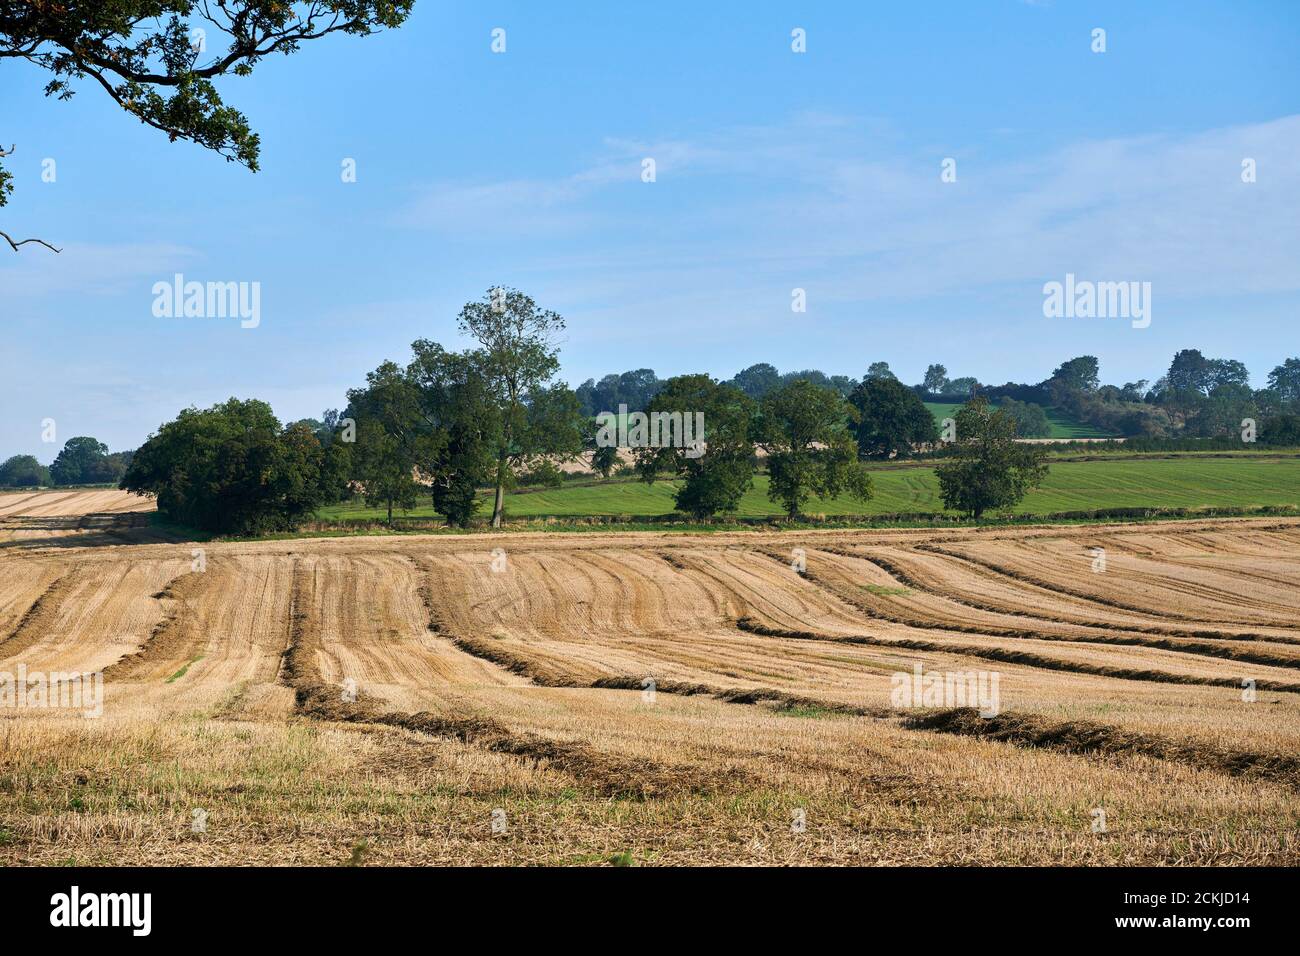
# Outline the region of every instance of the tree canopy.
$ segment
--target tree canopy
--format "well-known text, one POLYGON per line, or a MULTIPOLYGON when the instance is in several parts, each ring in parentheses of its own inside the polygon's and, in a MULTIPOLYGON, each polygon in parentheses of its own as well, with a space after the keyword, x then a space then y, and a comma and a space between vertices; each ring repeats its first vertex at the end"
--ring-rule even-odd
POLYGON ((652 369, 643 368, 605 376, 598 381, 590 378, 575 390, 585 416, 593 417, 603 412, 617 412, 619 405, 626 405, 630 411, 643 411, 662 385, 652 369))
POLYGON ((757 434, 759 443, 768 453, 769 499, 782 504, 788 517, 798 517, 810 496, 835 497, 844 491, 863 502, 871 496, 871 478, 857 460, 857 447, 848 425, 857 413, 838 393, 804 380, 796 380, 766 395, 761 403, 757 434))
POLYGON ((348 390, 349 404, 345 413, 356 422, 354 447, 350 451, 350 475, 361 483, 367 504, 386 506, 388 522, 392 522, 394 507, 411 509, 422 489, 415 476, 415 470, 423 455, 427 453, 427 433, 422 427, 420 392, 403 368, 389 360, 368 374, 366 387, 348 390))
POLYGON ((781 385, 781 376, 777 368, 769 363, 757 363, 742 370, 733 377, 731 383, 749 397, 753 399, 760 399, 769 392, 774 390, 781 385))
POLYGON ((477 369, 473 354, 449 352, 436 343, 423 339, 413 343, 413 357, 407 372, 419 390, 423 424, 429 433, 419 465, 421 473, 428 479, 434 508, 453 526, 468 527, 479 508, 478 489, 493 480, 499 441, 498 430, 501 424, 487 382, 477 369))
POLYGON ((1281 365, 1277 366, 1268 374, 1268 389, 1275 392, 1280 402, 1291 404, 1300 404, 1300 358, 1293 357, 1285 360, 1281 365))
POLYGON ((1086 355, 1075 358, 1063 363, 1053 371, 1050 381, 1057 382, 1069 388, 1085 391, 1095 391, 1099 385, 1099 362, 1095 356, 1086 355))
POLYGON ((1051 436, 1051 424, 1043 408, 1037 404, 1018 401, 1014 398, 1006 397, 999 404, 998 408, 1012 418, 1015 424, 1017 437, 1024 438, 1037 438, 1051 436))
POLYGON ((670 379, 651 401, 647 412, 681 416, 702 415, 705 434, 694 438, 703 444, 693 448, 667 446, 638 448, 635 453, 638 470, 645 481, 652 482, 664 471, 683 482, 674 495, 677 510, 699 519, 736 510, 744 494, 752 487, 754 467, 752 423, 757 408, 754 400, 732 384, 720 384, 706 374, 680 376, 670 379))
POLYGON ((926 392, 940 394, 946 391, 948 383, 947 370, 943 364, 929 364, 923 379, 922 387, 926 392))
POLYGON ((109 455, 107 446, 92 437, 81 436, 69 439, 50 466, 50 475, 55 485, 93 484, 119 481, 126 469, 127 462, 122 455, 109 455))
POLYGON ((52 483, 49 469, 31 455, 14 455, 0 464, 0 487, 16 487, 20 488, 46 486, 52 483))
POLYGON ((1016 424, 1012 416, 1005 411, 993 411, 985 398, 979 395, 956 412, 957 439, 953 457, 936 468, 941 497, 947 507, 978 519, 988 510, 1010 508, 1046 477, 1045 452, 1039 447, 1016 442, 1016 424))
POLYGON ((231 399, 206 410, 184 409, 176 419, 163 425, 136 453, 119 486, 124 490, 157 497, 159 511, 169 520, 213 533, 250 534, 293 529, 323 502, 325 450, 309 426, 298 424, 284 428, 264 401, 231 399))
POLYGON ((904 385, 892 376, 873 376, 869 373, 847 399, 859 414, 851 427, 856 437, 859 453, 866 458, 909 457, 915 444, 934 444, 940 438, 934 417, 914 390, 904 385))
POLYGON ((496 464, 492 526, 499 527, 504 516, 504 492, 513 479, 513 469, 547 456, 574 457, 582 451, 585 425, 577 398, 566 386, 553 381, 559 367, 556 337, 564 328, 564 319, 556 312, 539 308, 532 298, 511 287, 490 288, 482 300, 466 303, 457 319, 460 331, 479 343, 471 358, 488 387, 497 426, 493 430, 496 464))

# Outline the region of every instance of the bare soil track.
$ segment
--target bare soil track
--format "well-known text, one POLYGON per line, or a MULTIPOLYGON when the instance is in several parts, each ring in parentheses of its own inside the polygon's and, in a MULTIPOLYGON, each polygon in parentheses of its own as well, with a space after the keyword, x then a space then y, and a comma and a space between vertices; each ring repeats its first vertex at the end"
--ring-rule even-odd
POLYGON ((1297 864, 1300 832, 1300 520, 1249 519, 1140 525, 722 534, 513 534, 160 544, 130 526, 141 502, 98 491, 0 499, 0 673, 102 670, 106 697, 101 718, 59 709, 0 707, 0 862, 339 863, 355 858, 392 863, 600 863, 626 851, 646 863, 1126 863, 1297 864), (919 665, 924 672, 997 674, 999 714, 986 718, 947 699, 903 708, 890 692, 919 665), (1091 810, 1106 808, 1109 833, 1091 833, 1091 810), (206 812, 207 832, 192 832, 192 810, 206 812), (1106 571, 1093 571, 1096 547, 1106 550, 1106 571), (493 810, 505 811, 506 831, 492 830, 493 810))

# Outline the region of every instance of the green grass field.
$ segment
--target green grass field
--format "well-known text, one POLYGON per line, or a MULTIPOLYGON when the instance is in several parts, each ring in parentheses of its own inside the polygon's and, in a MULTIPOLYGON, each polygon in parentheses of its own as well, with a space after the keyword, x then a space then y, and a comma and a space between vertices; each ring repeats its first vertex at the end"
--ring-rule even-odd
MULTIPOLYGON (((1050 426, 1050 434, 1045 437, 1056 438, 1102 438, 1113 437, 1109 434, 1092 426, 1077 422, 1055 408, 1049 407, 1044 409, 1050 426)), ((957 404, 935 403, 925 403, 937 422, 941 424, 943 419, 953 417, 961 406, 957 404)))
POLYGON ((1115 436, 1094 426, 1081 423, 1063 414, 1059 409, 1047 406, 1044 410, 1050 426, 1049 438, 1106 438, 1115 436))
POLYGON ((926 402, 925 405, 931 412, 938 426, 942 429, 942 423, 945 418, 955 418, 956 413, 962 406, 958 404, 938 403, 926 402))
MULTIPOLYGON (((1053 463, 1043 486, 1027 495, 1016 510, 1019 515, 1120 508, 1251 508, 1269 506, 1300 506, 1300 459, 1254 459, 1151 459, 1053 463)), ((650 485, 635 481, 614 480, 592 484, 573 484, 558 489, 510 494, 506 502, 511 517, 656 516, 673 512, 673 484, 665 481, 650 485)), ((933 469, 921 466, 873 469, 874 497, 865 503, 846 498, 810 501, 805 512, 824 515, 944 512, 933 469)), ((767 476, 757 475, 753 489, 742 500, 739 517, 779 516, 781 509, 767 499, 767 476)), ((383 520, 384 512, 357 504, 334 505, 319 512, 321 520, 383 520)), ((435 517, 429 505, 403 514, 408 517, 435 517)))

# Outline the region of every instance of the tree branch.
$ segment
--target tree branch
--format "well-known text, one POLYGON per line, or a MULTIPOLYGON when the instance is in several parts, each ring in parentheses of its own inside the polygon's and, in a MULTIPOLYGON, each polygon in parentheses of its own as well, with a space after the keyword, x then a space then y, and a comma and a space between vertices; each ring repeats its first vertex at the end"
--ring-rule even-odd
MULTIPOLYGON (((234 66, 242 61, 253 63, 290 45, 322 38, 336 32, 350 32, 365 29, 368 25, 364 18, 342 19, 341 12, 335 11, 328 26, 316 29, 315 18, 320 14, 314 10, 305 18, 279 28, 269 27, 259 30, 246 28, 242 16, 225 25, 210 17, 205 17, 218 31, 232 37, 231 49, 226 55, 205 66, 175 73, 159 73, 132 66, 129 62, 104 56, 88 48, 76 38, 46 37, 29 49, 26 54, 36 53, 41 42, 49 42, 66 51, 68 57, 80 68, 92 65, 103 71, 110 71, 126 81, 167 87, 178 86, 194 78, 211 79, 224 75, 234 66)), ((120 48, 110 48, 110 54, 120 53, 120 48)), ((128 46, 127 52, 138 52, 128 46)))
POLYGON ((11 247, 16 253, 20 246, 30 243, 34 243, 44 246, 57 254, 62 251, 44 240, 33 238, 15 241, 8 233, 0 231, 0 238, 3 238, 11 247))

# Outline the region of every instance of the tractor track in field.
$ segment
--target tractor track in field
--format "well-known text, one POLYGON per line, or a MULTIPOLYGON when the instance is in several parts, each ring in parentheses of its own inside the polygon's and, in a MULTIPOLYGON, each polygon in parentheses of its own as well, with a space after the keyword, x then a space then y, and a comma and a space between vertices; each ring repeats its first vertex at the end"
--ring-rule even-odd
MULTIPOLYGON (((1240 689, 1242 684, 1239 678, 1221 678, 1174 674, 1170 672, 1097 665, 1048 657, 1030 652, 996 648, 983 648, 904 638, 883 638, 861 635, 832 635, 768 627, 749 618, 743 618, 735 622, 741 630, 761 636, 839 644, 901 649, 953 655, 1046 670, 1125 680, 1240 689)), ((1300 684, 1257 679, 1255 685, 1258 690, 1300 693, 1300 684)))
MULTIPOLYGON (((448 640, 464 652, 524 678, 539 687, 579 689, 647 690, 646 676, 612 675, 584 681, 569 673, 510 651, 491 639, 466 637, 452 632, 444 622, 433 601, 432 595, 427 588, 421 592, 430 621, 430 630, 448 640)), ((654 679, 654 691, 683 696, 704 696, 729 703, 763 705, 780 710, 811 708, 854 716, 884 716, 889 712, 882 708, 869 708, 787 693, 771 688, 730 688, 700 683, 654 679)))
MULTIPOLYGON (((944 716, 944 711, 907 712, 891 708, 854 705, 767 688, 726 687, 708 683, 655 680, 653 691, 682 696, 702 696, 728 703, 760 707, 778 712, 807 710, 884 721, 908 730, 962 735, 1011 744, 1023 749, 1048 749, 1087 759, 1107 761, 1134 756, 1143 756, 1236 777, 1276 781, 1295 788, 1300 760, 1262 751, 1234 750, 1171 740, 1155 734, 1128 731, 1110 725, 1081 722, 1052 722, 1033 714, 1003 713, 986 725, 968 722, 965 716, 944 716)), ((646 691, 648 685, 642 676, 614 675, 586 681, 505 647, 496 639, 468 637, 451 633, 426 590, 431 628, 465 651, 544 687, 646 691)), ((1014 652, 991 653, 988 659, 1108 677, 1178 683, 1201 683, 1201 679, 1137 670, 1081 666, 1014 652)), ((735 623, 740 630, 764 636, 861 644, 959 654, 966 652, 931 642, 906 642, 864 637, 840 638, 764 628, 744 617, 735 623)), ((700 571, 681 556, 664 551, 656 554, 674 569, 685 572, 700 571)), ((1236 682, 1225 678, 1211 686, 1240 687, 1236 682)), ((1286 690, 1290 688, 1265 684, 1258 689, 1286 690)))
POLYGON ((1300 791, 1300 756, 1223 748, 1206 744, 1177 741, 1156 734, 1127 731, 1114 726, 1085 721, 1055 721, 1043 716, 1009 712, 986 718, 968 707, 924 712, 904 719, 903 724, 909 728, 970 737, 1022 747, 1090 757, 1142 756, 1216 772, 1229 776, 1273 781, 1300 791))
MULTIPOLYGON (((946 558, 977 566, 996 575, 1049 592, 1059 597, 1063 596, 1112 609, 1148 616, 1152 614, 1150 609, 1111 598, 1066 587, 980 557, 955 552, 937 545, 917 544, 916 550, 940 555, 946 558)), ((1180 621, 1205 622, 1203 617, 1163 609, 1158 616, 1180 621)), ((1257 622, 1241 621, 1210 621, 1211 624, 1237 626, 1247 628, 1260 626, 1257 622)), ((1267 626, 1290 630, 1300 630, 1300 625, 1271 624, 1267 626)))
MULTIPOLYGON (((1259 641, 1300 644, 1300 638, 1249 632, 1237 633, 1201 628, 1187 628, 1127 623, 1111 626, 1081 615, 1070 617, 1021 610, 1001 604, 979 601, 967 595, 959 596, 938 591, 934 586, 901 567, 897 562, 883 555, 834 547, 820 547, 819 550, 842 557, 864 561, 875 565, 908 587, 958 605, 990 613, 1068 626, 1102 628, 1108 627, 1137 634, 1179 638, 1198 638, 1231 641, 1259 641)), ((959 562, 967 560, 958 555, 932 548, 918 547, 918 551, 954 559, 959 562)), ((1153 616, 1150 610, 1139 612, 1144 616, 1153 616)), ((1063 596, 1061 592, 1052 592, 1057 596, 1063 596)))
POLYGON ((191 657, 198 649, 198 636, 194 633, 193 602, 200 600, 209 581, 206 575, 210 572, 188 572, 173 579, 153 597, 169 606, 139 649, 105 668, 103 673, 105 681, 128 681, 139 676, 156 662, 183 657, 191 657))
MULTIPOLYGON (((1109 631, 1105 633, 1062 634, 992 625, 977 625, 911 616, 885 610, 879 605, 855 597, 853 606, 871 617, 915 628, 982 636, 1115 646, 1142 647, 1253 664, 1300 670, 1300 658, 1233 646, 1233 642, 1271 641, 1282 644, 1290 644, 1286 638, 1273 639, 1263 635, 1231 635, 1218 632, 1199 632, 1199 638, 1213 637, 1226 643, 1207 643, 1186 638, 1172 639, 1125 625, 1108 628, 1101 624, 1089 624, 1000 610, 990 605, 977 604, 942 594, 909 573, 895 562, 885 557, 825 548, 828 553, 872 564, 905 586, 921 594, 989 613, 1001 614, 1065 626, 1109 631)), ((829 585, 848 602, 849 596, 834 585, 829 585)), ((784 559, 770 552, 762 552, 780 560, 784 559)))
MULTIPOLYGON (((309 615, 303 608, 307 580, 305 572, 295 572, 289 644, 284 656, 283 680, 294 689, 298 712, 312 719, 396 727, 428 736, 455 740, 461 743, 559 770, 573 777, 576 782, 608 798, 645 799, 677 793, 717 793, 752 784, 742 772, 625 759, 595 749, 582 742, 557 740, 528 731, 513 730, 493 717, 469 713, 400 712, 388 709, 381 701, 359 693, 354 700, 346 700, 338 687, 323 682, 316 659, 323 646, 309 615)), ((426 587, 421 587, 421 598, 432 600, 426 587)), ((431 616, 430 631, 439 632, 431 616)))
MULTIPOLYGON (((1060 644, 1084 644, 1146 648, 1272 667, 1300 670, 1300 662, 1296 658, 1211 644, 1175 644, 1132 637, 1084 635, 1074 636, 956 623, 946 623, 887 612, 842 585, 828 580, 813 570, 800 571, 801 577, 842 601, 868 618, 926 631, 936 631, 976 637, 1009 637, 1014 640, 1034 640, 1060 644)), ((769 635, 802 636, 813 639, 882 646, 902 646, 915 650, 937 650, 1009 663, 1132 680, 1155 680, 1159 682, 1181 684, 1203 684, 1209 687, 1240 687, 1240 678, 1214 678, 1177 674, 1167 671, 1114 667, 1069 661, 1014 649, 973 648, 969 645, 948 645, 903 637, 886 637, 819 635, 805 631, 781 631, 778 627, 769 635)), ((1268 680, 1269 690, 1300 692, 1300 684, 1268 680)), ((783 554, 761 549, 760 553, 782 564, 787 563, 783 554)), ((860 554, 840 555, 876 563, 860 554)), ((942 598, 927 588, 917 587, 918 591, 942 598)), ((884 564, 878 563, 878 567, 892 574, 884 564)))
POLYGON ((0 641, 0 660, 9 659, 35 645, 46 635, 57 618, 60 606, 75 586, 72 571, 68 571, 58 577, 44 588, 4 639, 0 641))

